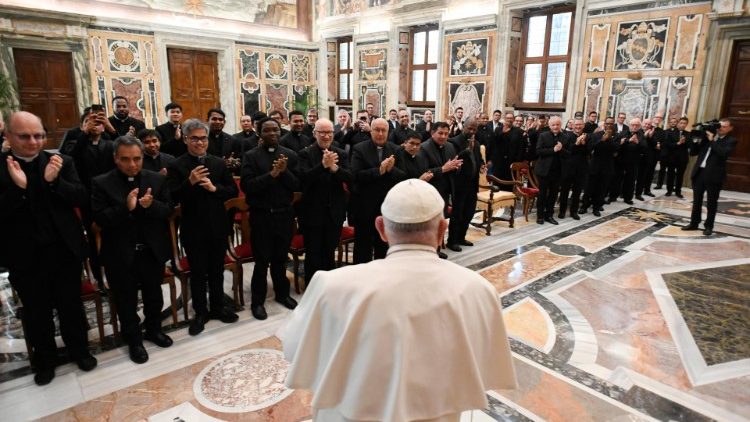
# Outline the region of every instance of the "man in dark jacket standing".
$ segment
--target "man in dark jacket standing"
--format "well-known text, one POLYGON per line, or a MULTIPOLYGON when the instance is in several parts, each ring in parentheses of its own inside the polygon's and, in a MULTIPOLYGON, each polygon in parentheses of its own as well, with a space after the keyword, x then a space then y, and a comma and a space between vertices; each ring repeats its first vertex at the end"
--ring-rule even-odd
POLYGON ((588 170, 589 147, 587 144, 589 141, 589 135, 583 132, 584 127, 584 123, 582 119, 575 119, 572 132, 564 132, 567 138, 564 144, 565 149, 570 153, 566 155, 562 155, 562 175, 560 199, 558 218, 564 219, 568 206, 568 196, 572 191, 572 196, 570 199, 570 216, 575 220, 579 220, 578 209, 582 189, 585 183, 588 170))
POLYGON ((536 153, 539 157, 533 170, 539 182, 539 196, 537 200, 537 224, 543 224, 547 222, 557 225, 558 223, 553 217, 555 204, 559 190, 559 182, 562 169, 561 155, 569 155, 570 151, 563 147, 565 136, 562 131, 562 124, 560 116, 553 116, 549 121, 549 131, 541 132, 536 147, 536 153))

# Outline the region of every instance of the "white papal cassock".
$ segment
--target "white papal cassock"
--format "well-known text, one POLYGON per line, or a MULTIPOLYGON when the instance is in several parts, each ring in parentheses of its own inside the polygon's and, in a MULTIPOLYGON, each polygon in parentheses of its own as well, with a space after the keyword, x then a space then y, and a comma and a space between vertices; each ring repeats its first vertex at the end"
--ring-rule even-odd
POLYGON ((489 282, 473 271, 437 257, 434 248, 422 245, 397 245, 391 247, 385 259, 325 272, 317 272, 299 305, 279 331, 285 355, 291 364, 286 383, 289 388, 312 389, 316 420, 401 421, 454 419, 462 410, 486 408, 485 390, 515 388, 515 375, 497 294, 489 282))

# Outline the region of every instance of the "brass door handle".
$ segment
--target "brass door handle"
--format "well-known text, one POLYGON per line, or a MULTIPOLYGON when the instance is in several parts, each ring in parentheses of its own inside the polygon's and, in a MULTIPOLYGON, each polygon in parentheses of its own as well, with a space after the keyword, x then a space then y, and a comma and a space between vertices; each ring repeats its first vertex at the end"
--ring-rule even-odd
POLYGON ((738 114, 742 115, 746 115, 750 114, 750 110, 745 110, 747 111, 738 111, 738 114))

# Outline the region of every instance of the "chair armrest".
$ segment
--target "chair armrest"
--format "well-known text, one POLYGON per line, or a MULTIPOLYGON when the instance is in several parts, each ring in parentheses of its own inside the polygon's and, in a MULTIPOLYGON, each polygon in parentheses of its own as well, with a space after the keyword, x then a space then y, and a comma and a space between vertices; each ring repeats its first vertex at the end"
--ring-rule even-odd
POLYGON ((521 186, 522 184, 521 182, 517 181, 509 181, 500 179, 492 175, 487 175, 487 180, 491 182, 496 185, 513 186, 521 186))

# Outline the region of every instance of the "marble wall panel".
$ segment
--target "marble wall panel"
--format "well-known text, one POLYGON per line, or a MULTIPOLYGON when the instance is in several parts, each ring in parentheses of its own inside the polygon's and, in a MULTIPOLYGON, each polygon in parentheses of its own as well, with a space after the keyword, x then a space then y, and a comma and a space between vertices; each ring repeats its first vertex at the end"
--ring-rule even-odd
POLYGON ((355 84, 354 103, 359 105, 356 109, 364 109, 367 103, 373 103, 377 114, 381 116, 385 115, 387 106, 386 90, 388 46, 380 43, 360 46, 356 47, 356 60, 354 72, 355 84))
POLYGON ((359 109, 363 110, 368 102, 373 104, 377 114, 381 116, 385 115, 386 101, 386 90, 384 84, 380 84, 376 85, 361 85, 359 93, 359 109))
POLYGON ((362 82, 372 83, 378 81, 382 81, 386 79, 387 65, 387 49, 383 48, 374 48, 372 49, 368 49, 360 50, 359 55, 359 80, 362 82))
POLYGON ((291 56, 292 66, 292 79, 295 81, 305 82, 309 82, 310 78, 312 72, 311 65, 312 60, 310 56, 297 54, 291 56))
POLYGON ((489 44, 489 38, 476 38, 478 39, 458 40, 450 42, 450 76, 487 75, 488 42, 489 44))
POLYGON ((601 107, 602 95, 604 80, 603 78, 590 78, 585 80, 584 108, 583 106, 584 116, 588 116, 591 111, 599 111, 601 107))
POLYGON ((288 60, 288 56, 284 54, 268 53, 265 56, 264 65, 265 77, 268 79, 281 80, 288 79, 289 74, 288 73, 289 65, 288 60))
POLYGON ((661 79, 657 78, 648 78, 634 81, 626 79, 620 79, 614 78, 611 82, 607 111, 607 115, 614 116, 621 112, 625 113, 628 120, 636 117, 642 119, 653 116, 657 112, 660 101, 659 90, 661 79))
POLYGON ((454 34, 446 35, 443 44, 443 58, 442 62, 443 69, 441 85, 445 89, 442 114, 435 115, 437 120, 443 120, 459 106, 464 107, 464 116, 472 116, 479 111, 486 111, 492 109, 488 104, 492 97, 492 85, 495 55, 494 51, 496 32, 490 31, 472 32, 468 31, 454 34))
POLYGON ((255 79, 260 76, 259 67, 259 57, 260 53, 256 51, 252 51, 251 49, 244 49, 239 51, 240 68, 240 72, 241 78, 250 79, 255 79))
POLYGON ((448 88, 449 108, 448 113, 452 115, 457 107, 462 107, 464 111, 464 116, 472 116, 481 111, 487 109, 487 99, 485 82, 475 82, 473 83, 449 83, 448 88))
POLYGON ((617 45, 615 59, 613 65, 615 70, 663 69, 664 63, 664 56, 669 25, 669 18, 665 19, 621 22, 618 27, 617 45))
POLYGON ((517 91, 517 86, 516 82, 518 77, 521 48, 521 36, 510 36, 510 45, 508 59, 508 75, 506 87, 506 106, 520 102, 520 97, 517 91))
POLYGON ((337 57, 334 53, 333 55, 329 53, 327 57, 328 83, 328 102, 335 102, 337 98, 337 77, 336 75, 337 65, 336 63, 337 57))
POLYGON ((242 114, 251 114, 261 109, 261 86, 254 82, 244 82, 240 84, 241 102, 243 106, 242 110, 242 114))
POLYGON ((119 77, 110 79, 110 85, 114 94, 127 98, 130 106, 130 116, 143 121, 145 113, 144 104, 144 96, 143 81, 139 79, 133 79, 125 77, 119 77))
POLYGON ((703 15, 694 15, 680 16, 678 19, 676 41, 674 46, 674 50, 672 64, 672 69, 684 69, 689 70, 694 68, 700 40, 703 15))
POLYGON ((589 46, 589 52, 588 71, 604 71, 606 67, 611 25, 609 24, 595 24, 591 26, 591 33, 589 46))
POLYGON ((673 117, 678 118, 684 116, 688 108, 692 82, 692 78, 680 76, 678 77, 670 77, 668 81, 666 104, 666 114, 665 118, 669 119, 673 117))
POLYGON ((409 75, 408 71, 409 59, 409 52, 408 45, 403 45, 399 47, 399 85, 398 104, 406 104, 408 97, 408 91, 409 75))
POLYGON ((289 90, 289 86, 284 84, 265 84, 265 107, 267 112, 275 110, 280 110, 284 116, 290 111, 289 90))

